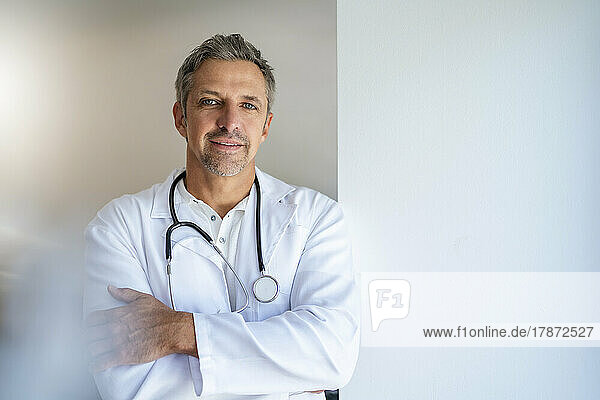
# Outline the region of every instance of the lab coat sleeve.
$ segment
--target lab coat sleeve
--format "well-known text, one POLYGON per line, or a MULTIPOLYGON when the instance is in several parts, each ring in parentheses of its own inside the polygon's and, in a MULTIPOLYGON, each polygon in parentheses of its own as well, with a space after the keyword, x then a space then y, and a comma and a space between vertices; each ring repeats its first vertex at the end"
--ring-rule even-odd
POLYGON ((290 392, 340 388, 348 382, 354 370, 358 355, 359 339, 359 313, 358 290, 352 266, 351 246, 340 205, 328 198, 325 211, 316 217, 297 268, 290 296, 291 310, 259 322, 246 322, 239 313, 211 314, 194 313, 194 319, 200 368, 203 382, 202 396, 225 393, 246 395, 280 392, 290 392))
MULTIPOLYGON (((114 308, 125 304, 113 298, 107 291, 108 284, 120 287, 128 287, 148 294, 152 294, 146 275, 134 248, 127 238, 126 225, 113 223, 108 224, 98 217, 90 223, 85 232, 85 276, 84 299, 84 318, 93 311, 114 308)), ((103 400, 122 399, 161 399, 168 398, 187 384, 187 390, 193 395, 194 390, 189 378, 190 373, 187 362, 173 362, 173 357, 188 358, 184 355, 173 354, 155 361, 142 364, 117 366, 93 375, 100 394, 103 400), (185 366, 183 370, 178 370, 178 366, 185 366)))

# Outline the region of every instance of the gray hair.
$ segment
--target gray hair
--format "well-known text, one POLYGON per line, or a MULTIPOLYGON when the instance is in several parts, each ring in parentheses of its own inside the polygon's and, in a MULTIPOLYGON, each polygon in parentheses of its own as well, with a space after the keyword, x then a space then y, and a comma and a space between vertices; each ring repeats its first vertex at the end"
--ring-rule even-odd
POLYGON ((206 40, 199 46, 194 49, 184 61, 179 69, 175 83, 176 95, 176 99, 181 104, 183 111, 183 116, 186 117, 186 106, 188 96, 193 84, 193 74, 201 65, 206 59, 214 59, 230 61, 235 61, 239 60, 252 62, 258 66, 264 78, 265 82, 267 102, 267 115, 269 114, 274 100, 275 88, 275 80, 272 72, 273 68, 269 65, 267 61, 261 57, 261 52, 253 45, 242 37, 241 34, 236 34, 224 35, 218 34, 206 40))

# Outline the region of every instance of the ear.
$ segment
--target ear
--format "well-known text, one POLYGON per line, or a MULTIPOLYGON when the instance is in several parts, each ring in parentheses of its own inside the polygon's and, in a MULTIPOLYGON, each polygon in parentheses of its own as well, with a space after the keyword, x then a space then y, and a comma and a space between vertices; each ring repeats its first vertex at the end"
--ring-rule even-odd
POLYGON ((269 113, 265 121, 262 134, 261 133, 260 143, 263 143, 266 139, 268 135, 271 121, 272 121, 273 115, 273 113, 269 113))
POLYGON ((183 115, 183 109, 180 102, 174 102, 172 113, 173 111, 174 124, 181 136, 187 139, 187 123, 186 119, 183 115))

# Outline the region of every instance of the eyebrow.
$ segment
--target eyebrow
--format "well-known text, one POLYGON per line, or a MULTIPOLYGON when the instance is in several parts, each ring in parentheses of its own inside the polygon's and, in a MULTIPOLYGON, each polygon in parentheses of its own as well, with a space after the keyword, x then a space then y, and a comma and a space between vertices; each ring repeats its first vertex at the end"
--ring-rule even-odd
POLYGON ((253 101, 259 103, 257 104, 262 105, 262 103, 260 99, 258 97, 249 95, 243 95, 242 98, 249 101, 253 101))
MULTIPOLYGON (((262 101, 258 97, 251 95, 244 95, 243 94, 242 99, 255 102, 262 106, 262 101)), ((198 94, 200 95, 205 94, 212 95, 220 97, 221 95, 219 92, 211 90, 207 90, 201 89, 198 94)))

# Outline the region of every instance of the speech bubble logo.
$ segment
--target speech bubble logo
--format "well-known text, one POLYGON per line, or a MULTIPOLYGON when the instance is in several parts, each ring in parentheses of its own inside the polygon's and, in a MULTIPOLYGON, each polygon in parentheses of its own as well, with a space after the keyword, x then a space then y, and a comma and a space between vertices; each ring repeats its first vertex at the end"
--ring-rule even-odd
POLYGON ((380 279, 370 281, 368 286, 370 305, 372 332, 377 331, 382 321, 386 319, 402 319, 406 317, 409 311, 410 291, 410 285, 407 280, 393 279, 380 279))

